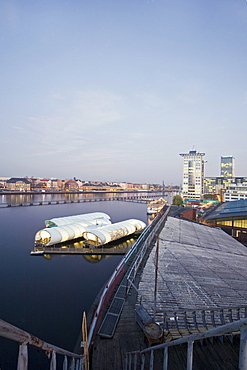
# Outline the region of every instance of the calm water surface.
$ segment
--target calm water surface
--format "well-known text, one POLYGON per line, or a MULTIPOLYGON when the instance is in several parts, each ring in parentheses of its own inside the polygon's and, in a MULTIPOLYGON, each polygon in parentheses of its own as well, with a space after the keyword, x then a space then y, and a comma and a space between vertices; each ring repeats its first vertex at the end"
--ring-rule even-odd
MULTIPOLYGON (((59 217, 97 211, 104 212, 110 215, 112 222, 116 222, 132 218, 137 218, 147 223, 146 204, 117 201, 100 202, 18 207, 0 208, 0 217, 1 221, 0 232, 0 318, 27 331, 48 342, 63 348, 73 351, 75 345, 80 332, 81 322, 83 311, 88 312, 95 298, 102 287, 106 282, 123 256, 102 257, 98 262, 90 262, 83 256, 53 256, 49 260, 40 256, 30 256, 30 252, 33 248, 35 232, 44 227, 44 220, 55 217, 59 217)), ((9 340, 0 339, 0 370, 14 369, 19 346, 14 345, 9 340)), ((19 204, 20 198, 8 195, 0 197, 2 203, 10 202, 19 204)), ((30 369, 38 369, 35 359, 38 354, 38 350, 32 351, 30 369)), ((38 194, 37 199, 49 200, 53 198, 58 199, 57 195, 48 195, 38 194)), ((29 196, 24 195, 21 199, 27 201, 29 196)), ((43 370, 46 365, 40 365, 43 370)))

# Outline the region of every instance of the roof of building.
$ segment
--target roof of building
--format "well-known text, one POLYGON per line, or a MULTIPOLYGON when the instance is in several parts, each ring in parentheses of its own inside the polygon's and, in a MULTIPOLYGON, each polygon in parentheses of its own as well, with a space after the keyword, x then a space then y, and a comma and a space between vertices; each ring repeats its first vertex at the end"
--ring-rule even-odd
POLYGON ((173 217, 180 217, 183 213, 192 209, 193 209, 192 207, 180 206, 178 206, 172 205, 170 210, 169 215, 173 217))
MULTIPOLYGON (((247 299, 247 287, 246 283, 247 277, 247 248, 220 229, 211 227, 181 219, 169 217, 160 235, 157 287, 157 312, 163 313, 167 311, 188 310, 245 306, 247 299)), ((155 263, 156 247, 151 253, 144 269, 139 287, 139 293, 142 298, 143 305, 151 316, 154 305, 155 278, 155 263)))
POLYGON ((5 182, 8 183, 12 183, 21 182, 19 181, 26 183, 26 184, 30 184, 30 180, 29 182, 26 178, 11 178, 5 182))
POLYGON ((204 219, 212 219, 223 218, 234 217, 247 216, 247 199, 242 199, 244 200, 240 200, 234 201, 221 203, 216 206, 211 210, 209 208, 209 210, 206 214, 201 217, 204 219))

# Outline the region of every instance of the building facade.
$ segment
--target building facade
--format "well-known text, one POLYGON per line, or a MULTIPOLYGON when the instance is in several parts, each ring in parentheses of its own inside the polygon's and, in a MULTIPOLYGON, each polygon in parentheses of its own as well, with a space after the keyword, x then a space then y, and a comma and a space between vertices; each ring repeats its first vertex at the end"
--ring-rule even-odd
POLYGON ((234 178, 235 176, 235 158, 232 156, 221 156, 221 177, 228 178, 234 178))
POLYGON ((205 177, 204 180, 204 193, 209 194, 215 194, 216 192, 216 177, 205 177))
POLYGON ((233 183, 229 185, 224 194, 224 201, 226 202, 239 200, 246 199, 247 201, 247 185, 246 183, 242 183, 236 184, 237 183, 233 183))
POLYGON ((180 154, 183 158, 183 173, 182 194, 183 198, 188 199, 194 199, 201 200, 204 192, 204 161, 203 156, 204 158, 205 153, 200 153, 193 150, 188 153, 184 153, 180 154))
POLYGON ((31 183, 25 178, 10 178, 10 179, 6 181, 6 189, 10 191, 30 191, 31 183))
POLYGON ((201 222, 210 226, 219 227, 242 243, 247 244, 247 199, 242 199, 229 202, 225 202, 213 207, 201 217, 201 222))

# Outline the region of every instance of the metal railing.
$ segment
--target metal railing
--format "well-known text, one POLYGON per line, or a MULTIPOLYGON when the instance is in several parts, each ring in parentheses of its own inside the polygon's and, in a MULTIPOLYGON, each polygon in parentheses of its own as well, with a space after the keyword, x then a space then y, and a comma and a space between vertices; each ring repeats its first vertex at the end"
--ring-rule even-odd
POLYGON ((17 370, 28 370, 28 345, 44 350, 50 360, 50 370, 56 370, 56 355, 58 354, 64 356, 63 366, 63 370, 70 369, 80 370, 84 370, 84 355, 76 354, 53 345, 45 342, 27 332, 4 321, 0 319, 0 336, 14 341, 19 343, 19 353, 18 357, 17 370), (72 364, 68 365, 68 357, 72 358, 71 359, 71 363, 72 364))
POLYGON ((135 351, 127 353, 125 361, 125 370, 140 369, 148 368, 145 364, 145 362, 149 361, 149 369, 154 369, 155 351, 159 351, 163 349, 164 353, 163 358, 163 370, 168 370, 168 348, 171 347, 182 344, 187 343, 187 370, 192 370, 193 358, 193 343, 198 340, 209 339, 217 336, 227 335, 233 332, 240 332, 239 370, 247 370, 247 318, 236 321, 199 333, 180 338, 170 342, 161 344, 151 347, 145 349, 141 351, 135 351))
POLYGON ((153 224, 151 224, 149 228, 145 229, 141 236, 136 243, 140 244, 141 246, 137 255, 127 275, 127 293, 128 293, 132 286, 136 289, 134 285, 135 278, 139 268, 143 260, 143 259, 148 247, 149 247, 153 240, 158 237, 160 230, 163 226, 167 218, 168 214, 170 210, 170 207, 168 207, 164 214, 160 214, 156 216, 157 218, 157 222, 154 218, 153 224))

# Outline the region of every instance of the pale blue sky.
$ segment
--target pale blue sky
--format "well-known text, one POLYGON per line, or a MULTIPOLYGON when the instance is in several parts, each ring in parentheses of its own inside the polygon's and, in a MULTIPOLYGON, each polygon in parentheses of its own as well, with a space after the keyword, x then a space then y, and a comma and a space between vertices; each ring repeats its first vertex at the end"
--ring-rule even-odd
POLYGON ((51 0, 2 0, 0 4, 0 81, 1 85, 0 96, 0 176, 33 176, 67 178, 75 177, 85 180, 118 181, 136 182, 181 184, 183 158, 178 155, 193 149, 206 153, 206 176, 220 176, 220 155, 233 155, 236 159, 236 176, 247 176, 246 155, 247 117, 247 4, 245 0, 51 0))

